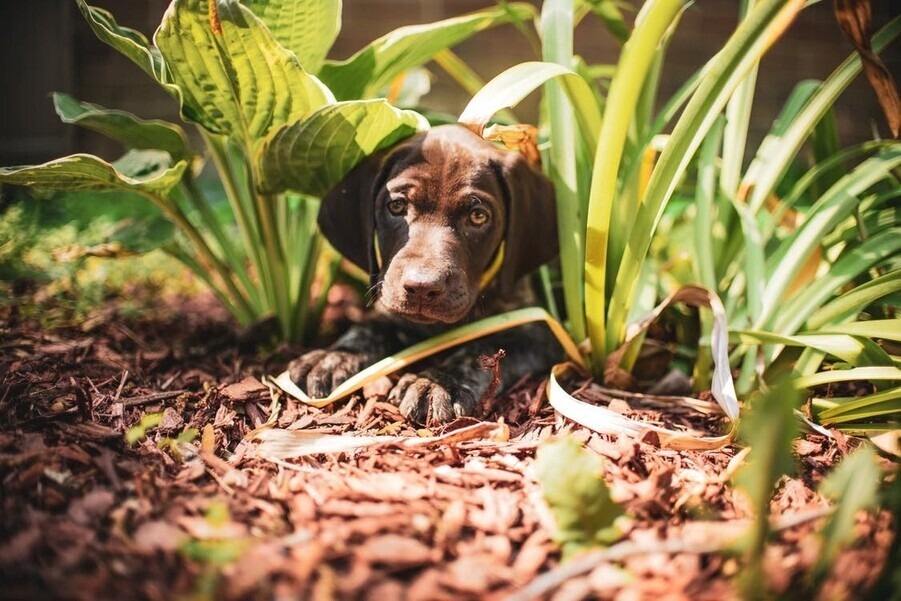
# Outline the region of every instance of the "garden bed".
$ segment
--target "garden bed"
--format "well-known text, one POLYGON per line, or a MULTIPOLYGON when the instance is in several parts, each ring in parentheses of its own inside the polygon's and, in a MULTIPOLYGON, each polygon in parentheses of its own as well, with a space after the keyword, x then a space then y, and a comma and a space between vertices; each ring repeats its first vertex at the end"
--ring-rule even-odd
MULTIPOLYGON (((704 452, 663 450, 646 441, 597 435, 556 417, 544 398, 541 376, 525 381, 495 403, 486 421, 503 422, 509 430, 417 447, 389 443, 346 453, 275 462, 260 457, 246 435, 266 423, 274 406, 279 407, 278 427, 337 434, 424 435, 402 422, 399 413, 376 393, 319 410, 282 398, 275 404, 262 376, 279 373, 301 349, 283 347, 266 355, 247 350, 214 300, 204 297, 155 301, 152 312, 128 319, 114 302, 74 323, 47 328, 48 310, 28 303, 0 308, 0 580, 4 598, 154 599, 193 598, 432 599, 550 598, 559 599, 726 599, 738 596, 736 577, 743 566, 735 554, 703 551, 750 518, 750 507, 730 486, 739 446, 704 452), (598 561, 573 575, 558 570, 560 559, 533 466, 538 443, 566 431, 605 458, 603 475, 628 515, 618 561, 598 561), (162 412, 162 421, 133 446, 125 441, 145 415, 162 412)), ((801 474, 782 481, 770 505, 775 521, 798 520, 778 533, 765 554, 766 587, 772 593, 800 599, 813 596, 809 576, 818 555, 817 530, 826 503, 814 490, 823 477, 856 443, 852 439, 809 434, 794 443, 801 474)), ((891 549, 897 525, 887 510, 857 516, 857 541, 839 556, 819 596, 832 599, 861 599, 877 585, 891 549)))

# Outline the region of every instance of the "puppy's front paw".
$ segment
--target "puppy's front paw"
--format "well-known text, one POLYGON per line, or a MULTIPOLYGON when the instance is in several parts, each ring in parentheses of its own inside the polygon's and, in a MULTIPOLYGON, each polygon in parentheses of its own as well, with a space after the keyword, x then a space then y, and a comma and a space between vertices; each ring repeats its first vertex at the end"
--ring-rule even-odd
POLYGON ((365 357, 351 352, 321 349, 312 351, 289 363, 288 370, 291 380, 306 391, 307 395, 313 398, 322 398, 327 396, 340 384, 363 369, 366 363, 365 357))
POLYGON ((419 424, 444 423, 451 421, 457 417, 471 415, 475 412, 480 396, 471 387, 431 375, 404 374, 389 394, 388 400, 397 406, 402 414, 411 421, 419 424))

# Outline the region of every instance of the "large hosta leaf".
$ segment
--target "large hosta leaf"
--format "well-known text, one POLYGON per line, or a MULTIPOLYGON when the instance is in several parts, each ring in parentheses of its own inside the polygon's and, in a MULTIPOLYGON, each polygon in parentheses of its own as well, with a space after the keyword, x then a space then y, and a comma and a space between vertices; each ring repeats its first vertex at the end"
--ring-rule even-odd
POLYGON ((259 168, 262 175, 261 186, 269 192, 291 189, 316 196, 323 196, 366 156, 428 127, 425 118, 413 111, 396 109, 383 100, 343 102, 324 107, 307 119, 282 128, 265 144, 260 155, 259 168))
POLYGON ((88 190, 101 191, 124 190, 147 193, 157 197, 163 195, 179 182, 188 164, 184 159, 172 165, 168 153, 150 150, 131 151, 112 164, 92 155, 78 154, 33 166, 0 168, 0 183, 4 183, 50 190, 88 190))
POLYGON ((211 6, 207 0, 174 0, 165 14, 154 39, 164 57, 173 81, 181 90, 182 112, 185 117, 196 121, 211 132, 226 134, 248 146, 284 124, 296 121, 332 100, 330 92, 314 77, 305 72, 294 54, 283 47, 272 35, 260 19, 236 0, 220 0, 211 6))
POLYGON ((536 11, 533 6, 523 3, 511 3, 503 6, 486 9, 457 17, 421 25, 402 27, 377 39, 345 61, 340 62, 326 61, 320 72, 320 76, 339 100, 347 100, 372 97, 389 84, 396 75, 429 61, 438 51, 455 45, 483 30, 515 20, 529 20, 535 17, 536 11))
POLYGON ((267 26, 274 37, 285 47, 295 53, 303 68, 308 72, 314 74, 318 72, 341 27, 341 0, 242 0, 267 26))
POLYGON ((158 120, 143 120, 128 112, 108 109, 97 105, 80 101, 64 93, 53 93, 53 99, 56 111, 63 122, 78 125, 97 132, 120 142, 128 148, 139 149, 158 149, 167 152, 174 160, 191 157, 185 132, 177 125, 158 120))

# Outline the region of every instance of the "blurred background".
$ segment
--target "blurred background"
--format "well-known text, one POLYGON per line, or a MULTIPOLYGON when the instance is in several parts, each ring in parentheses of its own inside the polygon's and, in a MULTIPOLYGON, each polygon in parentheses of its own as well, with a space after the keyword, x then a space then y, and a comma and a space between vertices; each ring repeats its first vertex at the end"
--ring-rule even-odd
MULTIPOLYGON (((63 90, 81 100, 132 112, 143 118, 179 119, 176 105, 154 83, 126 59, 96 39, 83 20, 73 0, 1 0, 0 21, 6 28, 0 40, 0 85, 3 100, 0 112, 0 165, 37 163, 75 152, 89 152, 111 160, 122 154, 116 144, 87 130, 61 124, 53 111, 50 92, 63 90)), ((761 66, 751 137, 752 144, 765 133, 794 84, 801 78, 824 78, 853 51, 850 42, 843 36, 833 16, 832 2, 822 1, 803 11, 786 36, 769 51, 761 66)), ((399 26, 433 21, 491 5, 491 0, 344 0, 343 28, 330 57, 342 60, 373 39, 399 26)), ((688 8, 669 52, 660 97, 665 99, 721 45, 735 26, 738 1, 706 0, 688 8)), ((486 80, 515 63, 536 58, 526 39, 510 25, 482 33, 456 48, 456 52, 486 80)), ((861 76, 837 103, 837 117, 843 145, 869 138, 877 124, 885 132, 875 95, 861 76)), ((92 0, 93 4, 111 10, 119 23, 153 35, 169 0, 92 0)), ((592 63, 614 63, 619 46, 596 19, 586 19, 577 32, 576 50, 592 63)), ((469 97, 434 65, 429 66, 433 75, 432 90, 422 103, 427 107, 458 116, 469 97)), ((900 9, 897 0, 873 0, 874 28, 900 9)), ((901 54, 897 43, 882 56, 897 82, 901 77, 901 54)), ((517 111, 520 117, 535 122, 535 100, 517 111)))

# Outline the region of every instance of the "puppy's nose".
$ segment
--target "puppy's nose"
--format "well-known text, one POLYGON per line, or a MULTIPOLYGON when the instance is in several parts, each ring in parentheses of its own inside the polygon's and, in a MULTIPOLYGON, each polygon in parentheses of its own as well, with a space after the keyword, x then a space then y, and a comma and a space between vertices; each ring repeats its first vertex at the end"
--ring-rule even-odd
POLYGON ((414 302, 423 302, 427 303, 432 302, 439 298, 444 292, 446 288, 446 278, 440 275, 416 269, 409 269, 404 273, 403 286, 406 293, 408 301, 414 302))

